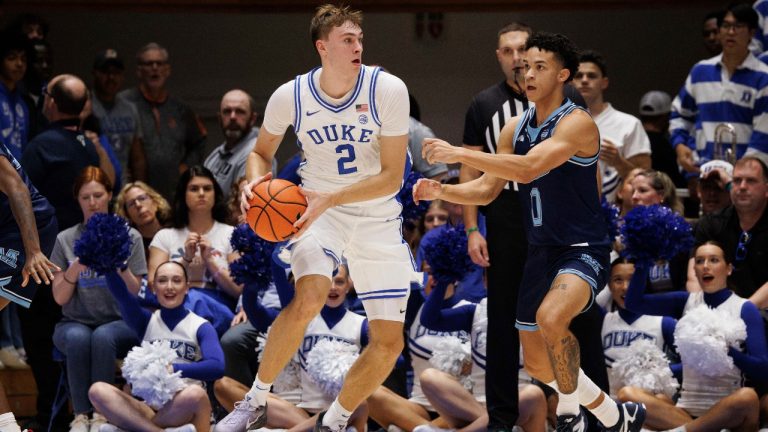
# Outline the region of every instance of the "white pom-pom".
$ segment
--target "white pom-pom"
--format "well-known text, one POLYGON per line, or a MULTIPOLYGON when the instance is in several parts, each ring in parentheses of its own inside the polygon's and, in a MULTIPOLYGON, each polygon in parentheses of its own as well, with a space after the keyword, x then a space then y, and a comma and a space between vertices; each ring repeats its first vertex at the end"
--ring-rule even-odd
POLYGON ((746 338, 746 326, 743 320, 732 316, 726 312, 710 308, 703 304, 689 310, 678 322, 674 335, 676 345, 684 367, 692 368, 702 375, 713 377, 731 373, 735 368, 732 358, 727 354, 729 346, 738 347, 746 338))
POLYGON ((441 338, 432 351, 432 356, 429 361, 432 366, 457 378, 465 388, 471 389, 472 383, 468 374, 471 364, 471 344, 467 341, 463 341, 459 338, 454 336, 449 336, 441 338))
POLYGON ((285 367, 276 378, 273 383, 272 392, 277 394, 289 392, 300 388, 300 380, 299 365, 293 358, 285 367))
POLYGON ((610 370, 612 381, 618 383, 620 387, 627 386, 638 387, 656 394, 664 394, 671 397, 675 394, 679 386, 678 382, 674 377, 669 367, 669 360, 653 341, 646 339, 638 339, 627 348, 624 356, 614 362, 610 370))
POLYGON ((306 371, 311 378, 321 389, 325 394, 333 398, 337 397, 341 389, 346 374, 359 355, 359 348, 355 345, 350 344, 339 340, 323 339, 318 341, 307 355, 306 362, 306 371))
POLYGON ((136 396, 141 397, 153 409, 158 410, 166 403, 172 399, 175 394, 187 385, 181 377, 181 372, 171 372, 169 367, 173 361, 178 359, 177 353, 164 341, 157 341, 151 342, 143 341, 141 345, 133 348, 125 358, 122 368, 122 375, 132 387, 132 393, 136 396))

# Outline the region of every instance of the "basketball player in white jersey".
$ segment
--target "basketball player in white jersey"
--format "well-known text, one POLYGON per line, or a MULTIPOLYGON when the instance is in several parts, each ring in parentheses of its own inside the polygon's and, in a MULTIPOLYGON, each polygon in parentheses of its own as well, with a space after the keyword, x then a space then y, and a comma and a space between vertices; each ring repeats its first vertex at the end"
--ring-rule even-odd
POLYGON ((377 68, 364 66, 361 61, 363 33, 361 28, 362 14, 345 7, 323 5, 318 8, 310 26, 312 41, 321 59, 321 66, 277 88, 267 104, 263 126, 253 151, 248 157, 246 172, 249 183, 243 192, 242 205, 246 208, 254 186, 270 178, 271 162, 287 128, 293 126, 306 159, 299 170, 308 207, 296 224, 298 231, 290 243, 292 253, 291 264, 296 280, 296 296, 274 321, 272 343, 267 342, 257 376, 243 403, 215 427, 217 432, 253 430, 266 424, 266 398, 272 382, 299 347, 307 325, 321 310, 331 286, 331 274, 344 255, 370 322, 370 343, 349 371, 340 395, 318 419, 316 430, 338 431, 344 428, 352 411, 380 385, 391 371, 403 347, 403 324, 413 265, 410 251, 401 234, 400 205, 394 197, 401 186, 407 161, 409 103, 407 89, 401 80, 377 68))

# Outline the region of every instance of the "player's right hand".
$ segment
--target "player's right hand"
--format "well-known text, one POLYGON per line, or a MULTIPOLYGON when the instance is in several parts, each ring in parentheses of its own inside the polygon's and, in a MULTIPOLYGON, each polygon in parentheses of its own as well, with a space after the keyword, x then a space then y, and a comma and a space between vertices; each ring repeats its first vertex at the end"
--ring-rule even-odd
POLYGON ((490 265, 489 256, 487 246, 487 241, 479 231, 474 231, 468 235, 468 253, 472 261, 476 264, 482 267, 489 267, 490 265))
POLYGON ((38 252, 27 257, 25 264, 22 270, 22 281, 21 286, 24 287, 28 284, 30 276, 37 284, 44 283, 49 286, 53 279, 53 271, 62 271, 57 265, 49 261, 47 257, 42 252, 38 252))
POLYGON ((418 205, 420 200, 433 200, 439 198, 442 192, 442 185, 440 182, 433 180, 424 178, 420 178, 413 187, 412 194, 414 202, 418 205))
POLYGON ((268 172, 267 174, 261 177, 255 179, 249 182, 242 187, 240 201, 240 209, 244 219, 247 211, 250 207, 250 200, 254 197, 253 189, 259 184, 272 178, 272 173, 268 172))

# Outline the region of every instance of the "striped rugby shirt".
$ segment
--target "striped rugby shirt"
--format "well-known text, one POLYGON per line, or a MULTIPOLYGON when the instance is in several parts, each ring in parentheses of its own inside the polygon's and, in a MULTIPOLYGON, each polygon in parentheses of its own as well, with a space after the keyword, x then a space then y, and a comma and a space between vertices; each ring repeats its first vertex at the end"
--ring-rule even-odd
MULTIPOLYGON (((691 69, 684 85, 673 102, 669 128, 673 147, 684 144, 697 151, 698 157, 712 160, 716 126, 727 121, 735 127, 737 138, 737 158, 749 154, 768 160, 768 67, 751 54, 743 62, 730 77, 722 61, 722 54, 699 62, 691 69)), ((730 142, 730 136, 725 136, 723 141, 730 142)))

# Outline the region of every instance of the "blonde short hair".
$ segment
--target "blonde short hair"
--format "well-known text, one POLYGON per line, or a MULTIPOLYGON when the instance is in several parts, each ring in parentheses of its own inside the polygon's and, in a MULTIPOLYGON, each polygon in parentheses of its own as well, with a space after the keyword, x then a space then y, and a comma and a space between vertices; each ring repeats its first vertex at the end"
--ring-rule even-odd
POLYGON ((161 225, 165 226, 171 219, 171 208, 168 202, 154 189, 143 181, 133 181, 125 184, 121 189, 115 200, 114 209, 115 214, 120 216, 131 222, 125 204, 125 196, 127 191, 135 187, 143 190, 153 201, 157 207, 156 216, 161 225))

